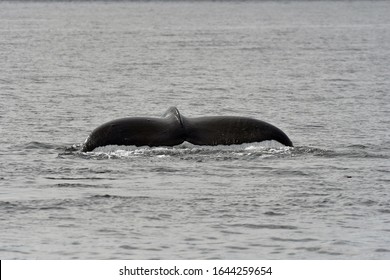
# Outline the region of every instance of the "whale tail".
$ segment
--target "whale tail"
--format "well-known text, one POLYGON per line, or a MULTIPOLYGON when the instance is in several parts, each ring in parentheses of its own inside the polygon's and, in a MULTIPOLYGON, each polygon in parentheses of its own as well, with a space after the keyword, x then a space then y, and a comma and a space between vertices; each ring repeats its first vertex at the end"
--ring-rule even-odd
POLYGON ((266 122, 250 118, 233 116, 221 117, 210 117, 186 118, 182 116, 182 118, 186 132, 186 141, 198 145, 227 145, 257 142, 268 140, 274 140, 286 146, 293 146, 292 142, 284 132, 278 128, 266 122))
POLYGON ((136 117, 119 119, 108 122, 96 128, 88 137, 81 149, 82 152, 86 152, 91 151, 97 147, 109 145, 159 146, 175 146, 187 141, 193 144, 200 145, 227 145, 257 142, 268 140, 275 140, 286 146, 293 146, 292 142, 284 132, 278 128, 266 122, 246 117, 226 116, 187 118, 180 114, 176 107, 170 107, 161 118, 136 117))

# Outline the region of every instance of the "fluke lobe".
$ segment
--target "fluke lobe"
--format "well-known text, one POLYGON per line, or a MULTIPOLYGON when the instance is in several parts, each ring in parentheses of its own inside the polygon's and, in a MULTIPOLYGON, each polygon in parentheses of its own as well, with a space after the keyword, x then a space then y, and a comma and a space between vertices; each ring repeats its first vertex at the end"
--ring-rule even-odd
POLYGON ((132 117, 113 120, 102 125, 93 130, 86 140, 81 149, 82 152, 86 152, 91 151, 100 146, 113 145, 158 146, 173 146, 178 145, 186 141, 198 145, 227 145, 257 142, 268 140, 274 140, 286 146, 293 146, 292 142, 284 132, 278 128, 266 122, 247 117, 227 116, 217 116, 190 118, 184 117, 176 107, 170 107, 161 118, 137 117, 132 117))

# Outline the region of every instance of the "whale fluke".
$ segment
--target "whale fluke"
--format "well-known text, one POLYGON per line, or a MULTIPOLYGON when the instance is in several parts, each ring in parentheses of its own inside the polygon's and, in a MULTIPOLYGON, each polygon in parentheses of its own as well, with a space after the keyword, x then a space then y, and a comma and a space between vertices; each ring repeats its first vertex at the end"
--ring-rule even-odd
POLYGON ((278 128, 266 122, 251 118, 246 117, 228 116, 217 116, 190 118, 184 117, 176 107, 171 107, 165 113, 162 118, 136 117, 132 117, 113 120, 102 125, 93 130, 84 143, 81 149, 82 152, 86 152, 91 151, 100 146, 113 145, 156 146, 173 146, 178 145, 186 141, 196 145, 227 145, 257 142, 268 140, 274 140, 286 146, 293 146, 292 142, 284 132, 278 128))

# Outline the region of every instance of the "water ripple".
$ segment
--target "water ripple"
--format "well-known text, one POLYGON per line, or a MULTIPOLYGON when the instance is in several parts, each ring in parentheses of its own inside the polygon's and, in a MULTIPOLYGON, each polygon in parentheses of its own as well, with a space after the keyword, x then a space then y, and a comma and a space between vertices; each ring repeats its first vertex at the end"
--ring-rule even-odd
POLYGON ((250 229, 276 229, 291 230, 295 230, 299 228, 295 226, 285 225, 266 224, 251 224, 247 223, 249 224, 231 224, 228 226, 235 227, 240 227, 250 229))

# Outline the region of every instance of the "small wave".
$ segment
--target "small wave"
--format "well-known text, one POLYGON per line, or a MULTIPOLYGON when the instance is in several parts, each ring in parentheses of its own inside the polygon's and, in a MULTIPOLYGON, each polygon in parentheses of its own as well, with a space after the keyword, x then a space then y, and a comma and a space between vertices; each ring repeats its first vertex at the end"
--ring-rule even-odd
POLYGON ((0 209, 11 209, 17 206, 17 204, 12 202, 4 201, 0 201, 0 209))
MULTIPOLYGON (((128 196, 114 195, 104 194, 102 195, 93 195, 88 198, 91 199, 118 199, 123 200, 130 199, 134 199, 134 196, 128 196)), ((146 196, 137 196, 138 199, 147 199, 150 197, 146 196)))
POLYGON ((241 227, 251 229, 281 229, 290 230, 294 230, 299 229, 295 226, 287 225, 266 224, 232 224, 229 226, 234 227, 241 227))
POLYGON ((117 206, 122 204, 128 207, 130 202, 138 202, 151 200, 150 203, 155 203, 155 199, 151 197, 145 196, 125 196, 117 195, 103 194, 101 195, 92 195, 81 198, 45 199, 22 200, 18 201, 0 201, 0 213, 13 213, 17 212, 22 213, 30 213, 30 214, 34 211, 46 211, 55 210, 62 211, 67 210, 73 208, 81 209, 85 207, 96 206, 97 204, 107 206, 107 203, 112 202, 112 205, 117 206))
POLYGON ((302 250, 308 252, 313 252, 324 255, 337 256, 342 255, 342 253, 338 252, 328 251, 330 250, 325 250, 324 248, 318 247, 298 247, 295 249, 300 250, 302 250))
POLYGON ((376 249, 375 252, 384 253, 390 253, 390 250, 385 248, 378 248, 380 249, 376 249))
POLYGON ((280 213, 272 211, 268 211, 264 213, 265 215, 272 216, 283 216, 287 214, 283 213, 280 213))
POLYGON ((58 188, 67 188, 71 189, 80 188, 94 188, 92 189, 102 188, 106 189, 107 188, 111 188, 111 186, 106 184, 98 185, 91 184, 73 183, 60 183, 53 185, 53 187, 58 188))
POLYGON ((292 156, 311 155, 319 157, 330 158, 336 158, 340 157, 347 158, 389 158, 390 156, 389 154, 384 153, 382 149, 374 147, 370 147, 366 145, 352 145, 345 147, 332 149, 325 149, 321 148, 304 146, 296 147, 292 151, 292 156))
POLYGON ((318 241, 318 239, 312 238, 297 238, 299 239, 293 238, 283 238, 275 237, 271 237, 271 240, 275 241, 290 242, 309 242, 318 241))
POLYGON ((65 208, 57 201, 49 202, 49 203, 43 200, 34 200, 30 201, 16 201, 12 202, 4 201, 0 202, 0 211, 5 211, 6 213, 18 211, 23 213, 26 212, 30 213, 31 211, 38 210, 64 210, 65 208))
POLYGON ((335 154, 335 152, 331 150, 324 149, 313 147, 303 146, 299 146, 301 147, 295 147, 294 152, 294 156, 305 155, 311 155, 323 157, 333 157, 335 154))
POLYGON ((60 145, 49 143, 34 141, 32 141, 25 144, 19 144, 15 146, 16 149, 21 150, 26 150, 43 149, 60 149, 64 148, 60 145))
POLYGON ((115 180, 115 178, 111 178, 93 177, 67 177, 61 176, 57 177, 51 176, 46 176, 43 178, 50 180, 58 180, 69 181, 86 180, 115 180))

